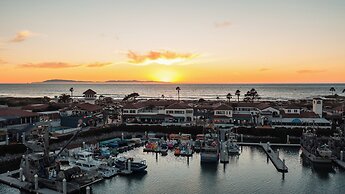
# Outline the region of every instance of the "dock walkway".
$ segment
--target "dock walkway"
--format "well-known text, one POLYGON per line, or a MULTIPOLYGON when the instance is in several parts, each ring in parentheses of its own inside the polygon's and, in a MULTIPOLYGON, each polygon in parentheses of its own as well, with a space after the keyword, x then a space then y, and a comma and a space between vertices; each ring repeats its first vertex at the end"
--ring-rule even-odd
POLYGON ((272 150, 272 148, 267 144, 263 143, 260 145, 266 153, 268 157, 269 157, 271 161, 279 172, 288 172, 288 168, 282 160, 280 159, 278 154, 272 150))
POLYGON ((333 162, 334 162, 340 167, 343 169, 345 169, 345 162, 338 159, 334 159, 333 162))
MULTIPOLYGON (((300 144, 284 144, 274 143, 270 143, 270 146, 286 147, 300 147, 300 144)), ((260 145, 264 143, 260 143, 244 142, 238 142, 237 144, 241 146, 241 145, 244 146, 262 146, 260 145)))
POLYGON ((269 146, 267 143, 260 143, 242 142, 238 142, 237 144, 241 146, 258 146, 262 148, 270 159, 273 164, 279 172, 288 172, 288 168, 281 159, 280 159, 278 154, 272 150, 271 146, 276 146, 285 147, 283 146, 290 147, 300 147, 300 144, 277 144, 273 143, 272 145, 270 142, 269 146))

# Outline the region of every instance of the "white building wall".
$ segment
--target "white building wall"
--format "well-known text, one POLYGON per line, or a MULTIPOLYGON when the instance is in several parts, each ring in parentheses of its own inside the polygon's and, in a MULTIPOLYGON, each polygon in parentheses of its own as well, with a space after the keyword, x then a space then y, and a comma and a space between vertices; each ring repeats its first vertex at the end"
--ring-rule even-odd
POLYGON ((320 99, 313 99, 313 111, 314 113, 320 115, 318 116, 322 117, 323 107, 323 101, 320 99))

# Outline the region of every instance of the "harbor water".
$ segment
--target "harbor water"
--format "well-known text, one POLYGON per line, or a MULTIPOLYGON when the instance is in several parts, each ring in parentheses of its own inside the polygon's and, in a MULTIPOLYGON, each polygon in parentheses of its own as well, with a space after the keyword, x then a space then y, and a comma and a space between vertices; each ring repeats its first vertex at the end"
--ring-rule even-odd
MULTIPOLYGON (((261 147, 243 146, 240 156, 231 156, 228 164, 209 164, 205 165, 200 163, 200 155, 196 153, 188 159, 185 157, 175 157, 172 151, 166 156, 161 156, 154 153, 144 153, 142 148, 137 148, 124 154, 128 156, 142 158, 146 160, 148 166, 146 174, 133 175, 129 176, 118 176, 96 184, 92 186, 93 192, 97 194, 120 193, 145 193, 149 194, 158 193, 220 193, 289 193, 293 194, 300 193, 345 193, 345 171, 335 166, 316 166, 311 164, 300 156, 301 152, 299 148, 284 148, 280 147, 280 157, 285 159, 290 172, 284 175, 277 171, 261 147)), ((5 185, 0 185, 0 193, 16 194, 21 192, 16 189, 11 188, 5 185)))

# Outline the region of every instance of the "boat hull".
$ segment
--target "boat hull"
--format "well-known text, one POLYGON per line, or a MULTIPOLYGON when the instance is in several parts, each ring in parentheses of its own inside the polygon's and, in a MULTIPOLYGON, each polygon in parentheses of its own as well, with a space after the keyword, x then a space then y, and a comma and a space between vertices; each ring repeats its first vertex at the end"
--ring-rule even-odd
POLYGON ((324 164, 328 164, 332 163, 332 159, 330 158, 325 158, 317 156, 313 154, 306 149, 302 146, 301 145, 302 154, 308 158, 311 162, 316 163, 324 164))

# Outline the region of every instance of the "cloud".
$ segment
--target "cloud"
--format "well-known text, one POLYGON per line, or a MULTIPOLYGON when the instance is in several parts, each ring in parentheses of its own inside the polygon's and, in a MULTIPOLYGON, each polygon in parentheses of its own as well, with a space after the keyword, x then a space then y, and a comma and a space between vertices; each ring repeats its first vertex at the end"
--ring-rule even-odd
POLYGON ((85 65, 88 67, 102 67, 107 66, 113 64, 109 62, 104 63, 100 63, 96 62, 98 63, 93 63, 85 65))
POLYGON ((6 64, 8 62, 6 61, 1 58, 0 59, 0 66, 2 64, 6 64))
POLYGON ((232 24, 232 23, 228 21, 224 21, 222 22, 215 22, 214 25, 215 28, 226 28, 231 26, 232 24))
POLYGON ((262 68, 258 70, 261 72, 272 70, 269 68, 262 68))
POLYGON ((326 72, 326 70, 316 70, 308 69, 304 69, 302 70, 298 70, 297 73, 304 74, 319 73, 326 72))
POLYGON ((14 43, 21 42, 22 42, 33 36, 37 35, 36 34, 27 30, 25 30, 17 32, 14 38, 9 41, 12 42, 16 42, 14 43))
POLYGON ((158 64, 165 65, 172 65, 178 63, 184 62, 191 59, 195 58, 197 56, 196 54, 186 53, 178 53, 171 51, 164 50, 160 51, 150 51, 146 54, 139 54, 132 51, 128 51, 127 56, 129 60, 129 63, 140 65, 158 64))
POLYGON ((41 68, 54 69, 71 68, 80 66, 82 65, 76 64, 72 64, 61 62, 45 62, 41 63, 31 63, 23 64, 19 65, 19 67, 26 68, 41 68))

